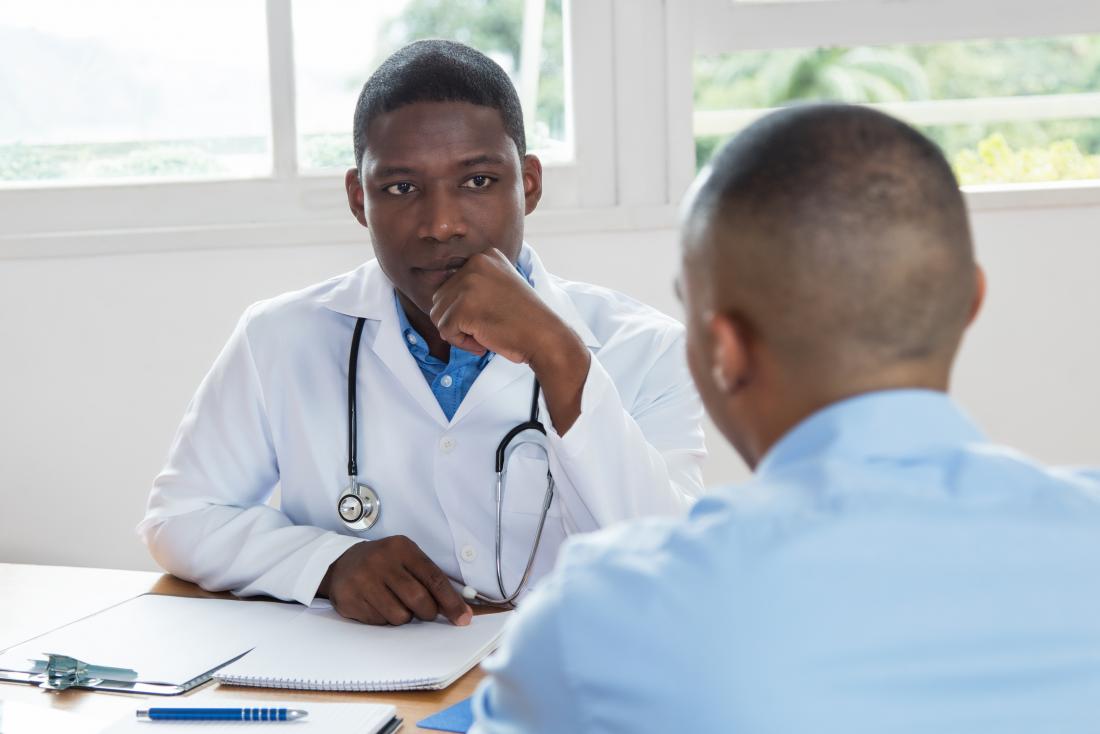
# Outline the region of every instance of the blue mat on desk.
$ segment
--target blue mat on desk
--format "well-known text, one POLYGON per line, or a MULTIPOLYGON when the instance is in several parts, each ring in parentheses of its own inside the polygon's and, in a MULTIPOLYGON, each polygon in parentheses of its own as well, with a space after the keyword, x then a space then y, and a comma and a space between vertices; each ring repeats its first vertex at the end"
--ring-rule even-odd
POLYGON ((473 716, 470 697, 416 723, 418 727, 448 732, 455 732, 464 734, 471 728, 473 721, 473 716))

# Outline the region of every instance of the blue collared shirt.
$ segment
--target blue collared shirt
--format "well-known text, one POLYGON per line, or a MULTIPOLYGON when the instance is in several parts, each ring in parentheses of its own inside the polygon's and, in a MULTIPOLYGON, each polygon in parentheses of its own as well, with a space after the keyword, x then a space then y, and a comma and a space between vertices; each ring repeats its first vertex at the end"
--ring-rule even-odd
POLYGON ((837 403, 807 418, 772 448, 749 483, 715 492, 698 502, 687 519, 634 522, 574 540, 563 549, 556 571, 533 592, 510 627, 501 650, 484 665, 491 675, 474 698, 479 732, 516 732, 864 732, 1100 732, 1100 495, 1100 471, 1050 469, 989 441, 946 395, 926 390, 876 392, 837 403))
POLYGON ((478 376, 494 355, 489 351, 480 356, 451 345, 449 360, 445 362, 431 355, 426 341, 411 324, 395 293, 394 298, 402 336, 446 417, 452 419, 460 404, 478 376))
MULTIPOLYGON (((451 345, 449 359, 445 362, 431 355, 426 340, 410 323, 395 290, 394 297, 401 334, 436 399, 447 418, 451 420, 478 376, 495 354, 489 351, 480 356, 451 345)), ((515 267, 530 285, 529 265, 518 261, 515 267)))

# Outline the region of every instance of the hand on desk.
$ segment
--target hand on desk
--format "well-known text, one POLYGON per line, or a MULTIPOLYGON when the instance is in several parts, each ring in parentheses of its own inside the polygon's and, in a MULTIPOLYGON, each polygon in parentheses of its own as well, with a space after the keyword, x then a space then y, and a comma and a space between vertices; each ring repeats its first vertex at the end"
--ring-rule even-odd
POLYGON ((405 536, 394 536, 374 541, 364 541, 351 547, 331 564, 316 594, 327 597, 341 616, 376 625, 403 625, 415 617, 427 621, 441 614, 458 626, 469 624, 473 613, 446 576, 423 552, 419 547, 405 536))

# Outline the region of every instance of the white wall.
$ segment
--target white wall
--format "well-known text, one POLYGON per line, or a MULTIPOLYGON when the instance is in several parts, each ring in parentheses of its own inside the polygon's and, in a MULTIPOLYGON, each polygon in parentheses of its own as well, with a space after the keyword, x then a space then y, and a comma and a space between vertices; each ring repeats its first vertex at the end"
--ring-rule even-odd
MULTIPOLYGON (((155 568, 132 529, 142 514, 147 488, 160 466, 187 401, 246 305, 257 299, 302 286, 354 267, 371 252, 362 245, 208 250, 30 260, 0 260, 0 561, 48 563, 143 569, 155 568)), ((956 395, 998 440, 1014 444, 1046 461, 1100 464, 1100 254, 1100 208, 983 212, 973 218, 981 257, 991 283, 986 308, 966 342, 956 374, 956 395)), ((675 233, 668 228, 642 231, 531 236, 549 267, 563 276, 607 284, 673 313, 679 313, 670 286, 677 260, 675 233)), ((710 483, 746 476, 740 461, 712 434, 707 476, 710 483)))

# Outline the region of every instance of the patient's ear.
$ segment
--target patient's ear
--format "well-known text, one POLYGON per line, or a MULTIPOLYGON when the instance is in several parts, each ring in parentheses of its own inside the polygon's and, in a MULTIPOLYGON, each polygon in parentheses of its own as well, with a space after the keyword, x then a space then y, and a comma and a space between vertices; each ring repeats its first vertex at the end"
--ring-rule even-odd
POLYGON ((749 381, 749 360, 746 330, 733 315, 722 313, 710 314, 707 325, 711 335, 712 353, 711 360, 712 378, 717 389, 723 394, 732 395, 749 381))

